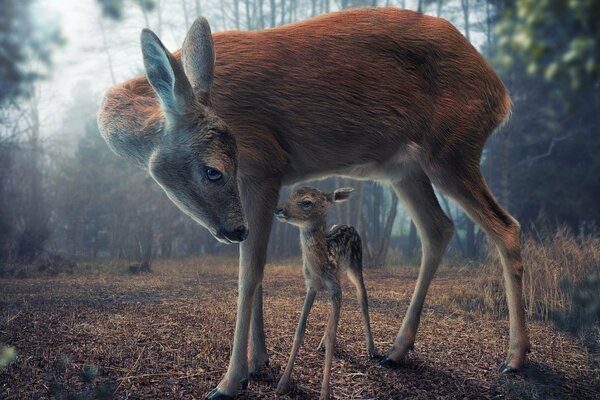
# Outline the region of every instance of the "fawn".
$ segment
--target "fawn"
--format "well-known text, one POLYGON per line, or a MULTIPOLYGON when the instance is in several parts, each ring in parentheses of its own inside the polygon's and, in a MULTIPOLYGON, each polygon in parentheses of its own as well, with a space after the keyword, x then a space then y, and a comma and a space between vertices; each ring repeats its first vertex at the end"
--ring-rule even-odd
POLYGON ((334 202, 342 202, 349 198, 353 189, 347 188, 338 189, 332 192, 323 192, 314 188, 304 187, 292 193, 287 203, 279 206, 274 213, 277 219, 299 227, 303 259, 303 270, 307 291, 303 308, 295 334, 293 345, 287 366, 278 384, 278 391, 281 395, 287 391, 294 362, 305 332, 307 319, 318 290, 326 290, 331 297, 331 308, 326 331, 319 346, 319 350, 325 349, 325 364, 320 399, 330 399, 330 380, 333 352, 337 328, 340 316, 341 300, 340 274, 345 270, 357 290, 357 296, 362 312, 366 341, 367 353, 369 357, 374 357, 375 353, 369 319, 367 295, 362 273, 362 246, 360 236, 353 227, 346 225, 334 225, 327 234, 325 230, 327 211, 334 202))

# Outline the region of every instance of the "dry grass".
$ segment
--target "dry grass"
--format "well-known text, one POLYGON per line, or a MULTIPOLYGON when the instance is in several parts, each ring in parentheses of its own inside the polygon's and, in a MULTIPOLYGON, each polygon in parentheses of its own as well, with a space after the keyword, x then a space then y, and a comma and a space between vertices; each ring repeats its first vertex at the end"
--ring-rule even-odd
MULTIPOLYGON (((538 237, 529 236, 525 237, 523 245, 523 259, 525 268, 524 281, 524 299, 528 317, 546 320, 556 317, 557 313, 575 313, 579 311, 575 309, 576 305, 573 300, 573 289, 581 285, 591 276, 600 277, 600 238, 594 237, 576 237, 566 229, 561 229, 555 232, 538 237)), ((495 248, 490 248, 488 261, 481 275, 482 297, 483 312, 502 318, 507 312, 502 273, 498 253, 495 248)), ((583 324, 587 321, 579 321, 583 324)))
MULTIPOLYGON (((199 398, 217 384, 227 365, 235 319, 237 273, 236 260, 208 259, 156 263, 152 274, 131 276, 113 266, 111 272, 27 279, 0 279, 0 342, 14 346, 18 359, 0 374, 0 399, 87 398, 199 398)), ((508 324, 505 319, 481 318, 481 309, 469 307, 480 291, 481 277, 472 267, 452 268, 442 268, 432 285, 414 352, 403 369, 387 369, 366 358, 359 309, 352 288, 346 283, 332 382, 335 398, 363 399, 506 398, 523 399, 598 398, 600 377, 592 354, 573 337, 542 321, 532 321, 529 326, 534 348, 527 371, 517 376, 500 376, 496 371, 504 356, 508 340, 508 324)), ((308 331, 293 374, 294 390, 290 395, 277 397, 275 388, 286 362, 304 294, 304 284, 298 263, 292 262, 283 265, 268 265, 265 282, 265 324, 271 364, 242 394, 242 398, 308 399, 318 396, 324 355, 315 351, 325 326, 328 303, 318 300, 309 321, 308 331)), ((383 352, 390 346, 407 308, 417 274, 416 268, 390 268, 365 271, 370 300, 373 331, 377 348, 383 352)))

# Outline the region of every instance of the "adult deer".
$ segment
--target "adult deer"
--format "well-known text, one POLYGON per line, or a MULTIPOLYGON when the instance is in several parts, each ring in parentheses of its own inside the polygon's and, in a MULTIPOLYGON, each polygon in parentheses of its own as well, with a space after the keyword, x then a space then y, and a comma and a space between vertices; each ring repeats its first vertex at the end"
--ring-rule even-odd
POLYGON ((240 246, 239 293, 235 334, 229 368, 217 388, 208 395, 212 399, 234 397, 242 384, 268 360, 263 331, 262 282, 267 244, 280 185, 332 175, 389 181, 416 224, 422 242, 422 261, 414 294, 398 335, 383 362, 394 363, 402 360, 413 346, 427 290, 453 232, 453 225, 439 206, 431 184, 455 199, 471 218, 483 228, 501 253, 510 315, 510 341, 507 358, 500 371, 512 371, 523 367, 530 346, 521 299, 523 266, 520 253, 519 223, 498 205, 480 173, 480 156, 486 139, 510 114, 510 100, 506 88, 483 58, 450 22, 409 11, 390 9, 359 9, 329 14, 303 22, 257 32, 225 32, 212 35, 207 21, 201 17, 191 26, 180 52, 170 53, 150 30, 142 31, 142 50, 147 74, 110 89, 99 111, 99 127, 112 150, 147 170, 179 208, 206 227, 221 241, 243 241, 240 246))

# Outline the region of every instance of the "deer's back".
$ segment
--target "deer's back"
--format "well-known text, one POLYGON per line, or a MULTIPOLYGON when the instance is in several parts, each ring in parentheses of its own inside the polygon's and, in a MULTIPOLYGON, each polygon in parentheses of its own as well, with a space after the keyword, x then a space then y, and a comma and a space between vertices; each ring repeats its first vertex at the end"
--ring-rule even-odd
MULTIPOLYGON (((409 11, 390 8, 349 10, 325 15, 302 22, 257 32, 222 32, 213 35, 217 58, 211 102, 215 110, 232 129, 236 137, 239 151, 240 178, 280 174, 285 183, 333 174, 379 179, 407 165, 427 163, 443 169, 456 162, 471 162, 476 167, 486 139, 510 112, 510 100, 504 85, 476 49, 447 21, 409 11)), ((99 117, 110 143, 126 142, 126 148, 151 146, 162 128, 160 105, 145 77, 139 77, 116 86, 107 94, 99 117)))
POLYGON ((509 112, 510 102, 504 85, 476 49, 447 21, 405 10, 381 9, 361 9, 329 14, 303 22, 258 32, 225 32, 214 35, 217 63, 212 101, 216 110, 232 128, 238 140, 242 175, 246 158, 248 169, 259 168, 264 162, 276 169, 284 162, 287 181, 338 172, 353 175, 353 168, 397 158, 439 155, 456 151, 457 146, 466 145, 462 157, 478 158, 486 138, 509 112))

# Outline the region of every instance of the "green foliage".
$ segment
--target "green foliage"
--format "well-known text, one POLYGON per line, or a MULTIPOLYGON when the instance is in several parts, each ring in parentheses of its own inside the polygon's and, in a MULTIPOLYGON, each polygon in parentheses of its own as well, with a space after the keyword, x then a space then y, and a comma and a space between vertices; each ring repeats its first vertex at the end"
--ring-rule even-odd
POLYGON ((103 379, 101 372, 97 366, 89 364, 84 365, 78 373, 81 384, 74 384, 66 378, 68 370, 74 367, 73 363, 68 355, 63 354, 53 363, 53 371, 47 385, 51 398, 79 400, 91 400, 112 399, 118 386, 116 382, 111 380, 103 379))
MULTIPOLYGON (((595 232, 595 226, 600 219, 600 205, 596 200, 600 195, 600 148, 599 121, 600 93, 596 88, 600 81, 600 2, 591 0, 510 0, 502 11, 502 18, 496 27, 497 41, 493 59, 511 93, 513 101, 513 118, 503 132, 509 139, 491 139, 492 146, 504 140, 507 144, 503 164, 509 177, 510 208, 525 227, 541 219, 554 224, 566 223, 575 231, 595 232)), ((491 158, 496 157, 503 150, 495 149, 489 152, 491 158)))
POLYGON ((0 15, 0 107, 4 106, 9 100, 25 95, 31 94, 32 83, 46 76, 52 64, 52 52, 64 43, 58 27, 50 21, 40 21, 40 16, 35 12, 36 0, 3 0, 0 15))
POLYGON ((589 83, 596 83, 600 77, 600 2, 596 0, 515 0, 505 11, 504 16, 497 27, 501 55, 497 60, 505 69, 509 69, 515 64, 515 57, 519 58, 530 75, 538 76, 550 81, 563 81, 568 83, 571 89, 582 89, 589 83))
POLYGON ((16 359, 16 352, 14 348, 9 346, 0 346, 0 370, 5 368, 16 359))
MULTIPOLYGON (((577 284, 566 280, 562 282, 562 289, 570 294, 572 301, 572 305, 571 309, 563 311, 557 313, 554 319, 557 326, 562 329, 575 333, 583 328, 595 325, 600 322, 600 274, 591 274, 584 280, 577 284)), ((600 266, 598 266, 597 270, 600 270, 600 266)))
POLYGON ((84 365, 80 372, 80 378, 82 382, 86 383, 90 383, 94 382, 99 372, 98 367, 97 367, 93 365, 84 365))

